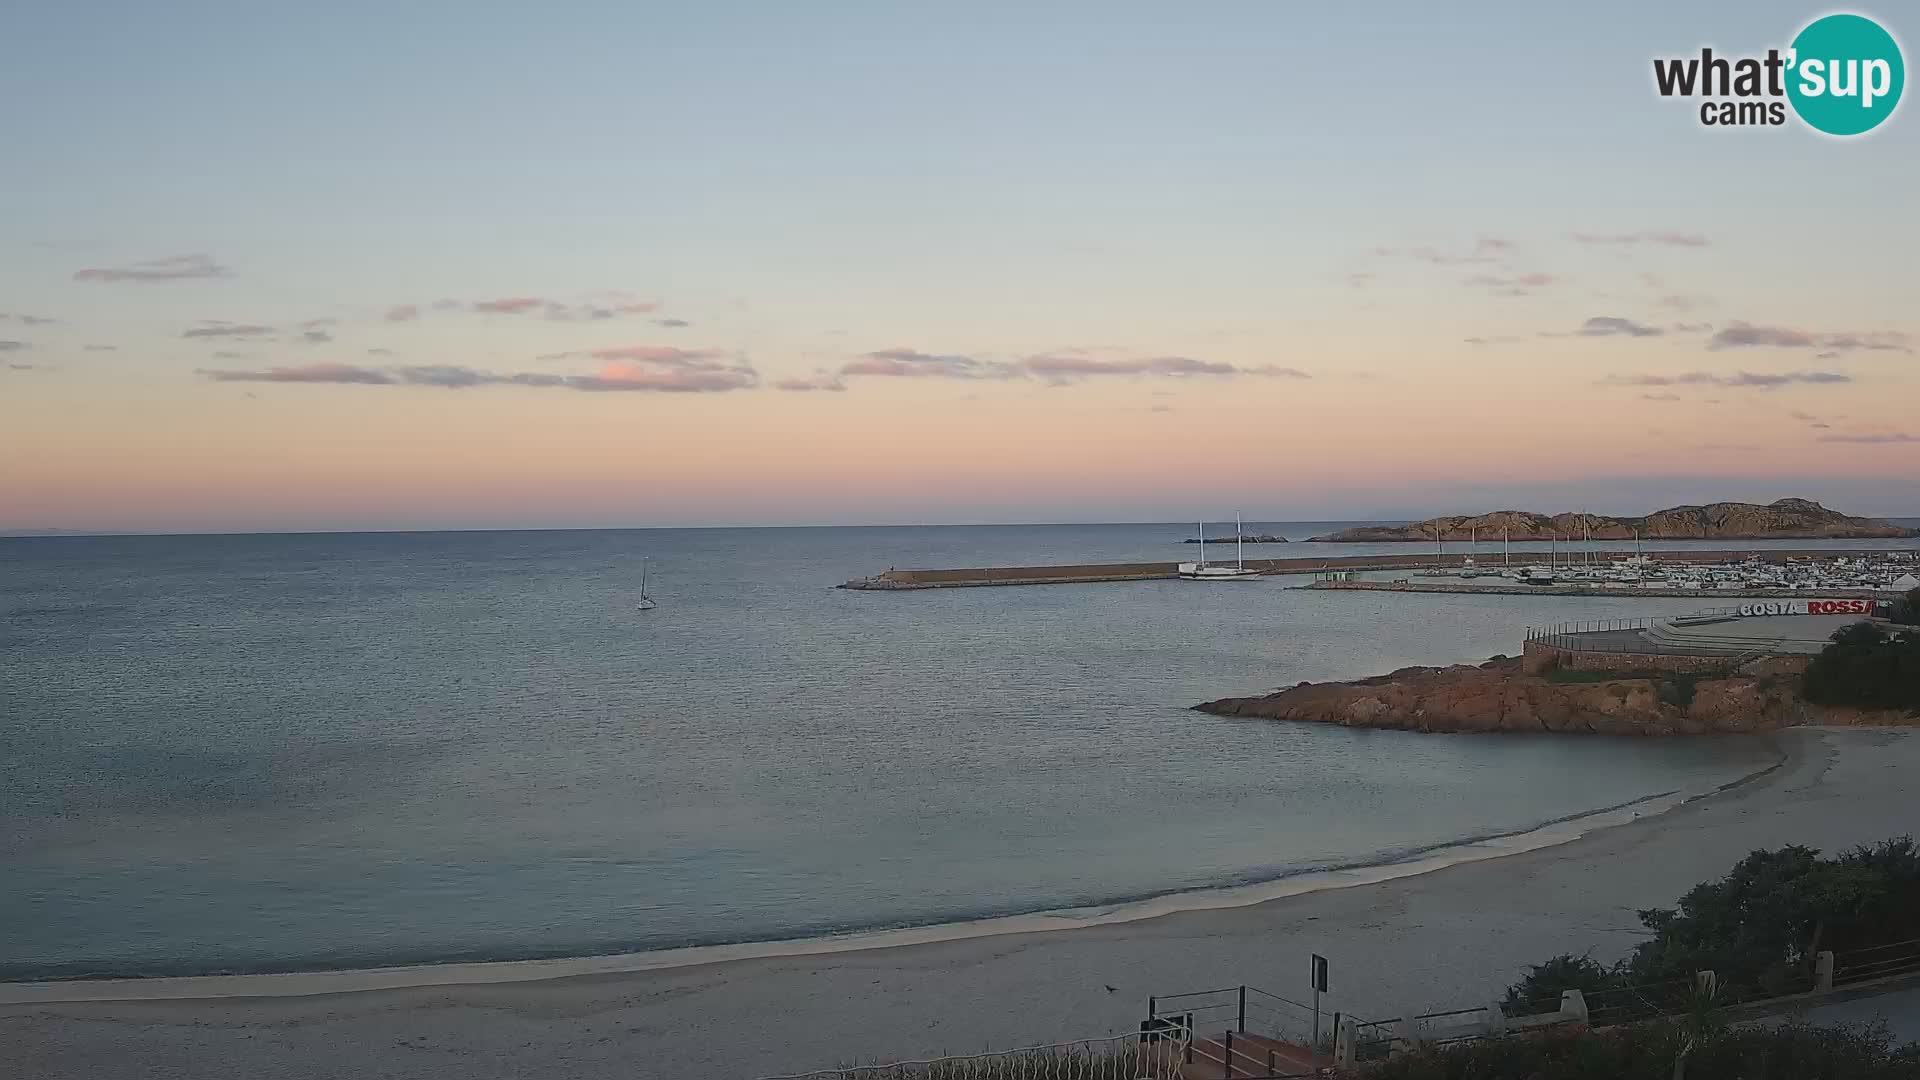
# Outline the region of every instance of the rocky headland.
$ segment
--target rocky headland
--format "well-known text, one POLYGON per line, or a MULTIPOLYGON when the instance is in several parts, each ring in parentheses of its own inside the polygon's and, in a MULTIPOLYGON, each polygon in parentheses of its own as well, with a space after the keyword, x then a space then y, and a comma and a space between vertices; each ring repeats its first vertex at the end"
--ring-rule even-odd
POLYGON ((1672 507, 1641 517, 1615 517, 1582 513, 1545 514, 1507 509, 1473 516, 1444 516, 1404 525, 1358 527, 1311 539, 1326 542, 1425 542, 1479 540, 1624 539, 1873 539, 1920 537, 1920 531, 1873 519, 1845 515, 1809 500, 1786 498, 1765 505, 1731 502, 1672 507))
POLYGON ((1887 725, 1920 723, 1904 711, 1815 705, 1800 699, 1798 666, 1778 659, 1757 660, 1721 675, 1560 672, 1525 673, 1518 658, 1498 657, 1476 666, 1412 667, 1353 682, 1305 683, 1260 697, 1226 698, 1193 707, 1217 715, 1443 733, 1498 732, 1552 732, 1623 735, 1666 735, 1757 732, 1804 725, 1887 725))

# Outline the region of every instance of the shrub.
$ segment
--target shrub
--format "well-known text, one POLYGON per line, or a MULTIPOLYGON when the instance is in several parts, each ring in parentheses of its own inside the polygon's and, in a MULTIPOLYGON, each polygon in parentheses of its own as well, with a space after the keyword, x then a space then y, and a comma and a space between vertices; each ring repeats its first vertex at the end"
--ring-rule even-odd
POLYGON ((1841 951, 1920 937, 1920 853, 1908 837, 1822 859, 1813 849, 1795 846, 1749 854, 1724 879, 1698 885, 1681 898, 1677 910, 1651 909, 1640 913, 1641 921, 1655 936, 1637 947, 1617 974, 1632 984, 1683 979, 1700 970, 1715 970, 1722 984, 1742 996, 1773 995, 1806 988, 1815 954, 1823 950, 1841 951))
POLYGON ((1666 704, 1683 709, 1690 707, 1695 698, 1699 676, 1681 674, 1663 677, 1656 685, 1656 692, 1659 700, 1666 704))
POLYGON ((1802 695, 1809 701, 1822 704, 1851 705, 1874 708, 1920 708, 1920 630, 1904 631, 1891 635, 1873 623, 1859 623, 1837 630, 1828 646, 1810 662, 1802 681, 1802 695))
POLYGON ((1576 989, 1588 995, 1619 986, 1619 980, 1614 971, 1592 959, 1590 955, 1562 954, 1530 968, 1527 974, 1508 988, 1502 1007, 1508 1016, 1523 1015, 1550 1011, 1557 1008, 1563 991, 1576 989))
POLYGON ((1404 1055, 1362 1070, 1364 1080, 1666 1080, 1681 1073, 1674 1067, 1683 1057, 1685 1080, 1790 1080, 1915 1080, 1920 1077, 1920 1054, 1914 1046, 1895 1047, 1885 1031, 1877 1028, 1812 1027, 1792 1024, 1703 1031, 1676 1023, 1653 1023, 1599 1032, 1569 1031, 1487 1040, 1404 1055))
POLYGON ((1905 625, 1920 625, 1920 586, 1909 591, 1892 604, 1889 617, 1892 622, 1905 625))
POLYGON ((1508 989, 1503 1005, 1512 1016, 1552 1010, 1564 989, 1580 989, 1591 1006, 1613 1011, 1630 1000, 1669 1011, 1680 1007, 1697 971, 1715 971, 1723 995, 1733 1001, 1802 991, 1810 985, 1815 954, 1828 950, 1839 953, 1920 938, 1920 848, 1909 836, 1855 848, 1828 859, 1801 845, 1752 852, 1720 879, 1695 886, 1671 909, 1653 908, 1637 913, 1652 936, 1618 964, 1607 968, 1585 955, 1561 954, 1533 967, 1508 989))

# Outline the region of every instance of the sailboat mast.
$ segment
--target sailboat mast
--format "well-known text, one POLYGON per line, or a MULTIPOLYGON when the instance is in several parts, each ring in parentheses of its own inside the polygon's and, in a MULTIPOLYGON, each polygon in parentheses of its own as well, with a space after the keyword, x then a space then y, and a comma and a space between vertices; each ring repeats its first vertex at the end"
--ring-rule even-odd
POLYGON ((1244 569, 1243 546, 1244 542, 1243 536, 1244 532, 1241 520, 1241 513, 1236 510, 1236 568, 1244 569))
POLYGON ((1204 520, 1201 520, 1198 524, 1199 536, 1199 553, 1197 567, 1206 567, 1206 562, 1204 520))

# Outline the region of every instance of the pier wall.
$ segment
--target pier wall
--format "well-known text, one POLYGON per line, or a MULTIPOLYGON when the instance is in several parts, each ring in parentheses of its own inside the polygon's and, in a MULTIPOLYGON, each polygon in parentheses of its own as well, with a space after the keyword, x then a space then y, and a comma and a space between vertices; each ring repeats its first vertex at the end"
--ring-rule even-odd
MULTIPOLYGON (((940 588, 1135 581, 1177 577, 1178 561, 1109 564, 939 569, 895 569, 847 582, 839 588, 884 591, 940 588)), ((1246 566, 1268 574, 1311 574, 1329 571, 1382 571, 1461 567, 1463 555, 1398 551, 1373 555, 1245 559, 1246 566)), ((1867 549, 1832 549, 1760 550, 1721 549, 1717 550, 1648 551, 1663 561, 1711 563, 1737 561, 1754 555, 1770 563, 1791 559, 1877 554, 1867 549)), ((1471 592, 1524 591, 1537 594, 1581 595, 1566 589, 1523 587, 1376 582, 1317 582, 1314 587, 1383 588, 1391 591, 1471 592)), ((1629 595, 1700 596, 1698 592, 1635 589, 1629 595)), ((1793 595, 1788 593, 1716 591, 1716 595, 1793 595)), ((1483 571, 1492 571, 1502 565, 1489 556, 1479 563, 1483 571)))
MULTIPOLYGON (((1523 671, 1534 675, 1552 669, 1577 671, 1629 673, 1655 671, 1677 674, 1709 675, 1724 672, 1735 657, 1724 655, 1697 655, 1657 652, 1590 651, 1560 647, 1541 641, 1527 641, 1523 647, 1523 671)), ((1742 669, 1756 675, 1796 676, 1804 673, 1811 658, 1804 656, 1771 656, 1741 665, 1742 669)))

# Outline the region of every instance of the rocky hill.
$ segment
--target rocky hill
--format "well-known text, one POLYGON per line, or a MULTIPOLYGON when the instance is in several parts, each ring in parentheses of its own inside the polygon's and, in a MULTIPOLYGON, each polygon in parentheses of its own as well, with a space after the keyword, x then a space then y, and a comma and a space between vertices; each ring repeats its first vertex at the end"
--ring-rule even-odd
POLYGON ((1579 513, 1549 515, 1508 509, 1474 516, 1445 516, 1401 526, 1365 526, 1311 539, 1326 542, 1408 542, 1465 541, 1477 535, 1481 541, 1567 539, 1651 539, 1871 539, 1920 537, 1920 531, 1880 521, 1841 514, 1810 500, 1787 498, 1766 505, 1732 502, 1672 507, 1643 517, 1616 517, 1579 513))
POLYGON ((1816 706, 1799 699, 1798 679, 1767 668, 1778 661, 1761 660, 1721 677, 1650 675, 1565 682, 1523 673, 1518 659, 1498 658, 1480 666, 1416 667, 1353 682, 1298 685, 1263 697, 1220 699, 1193 708, 1218 715, 1435 732, 1556 732, 1586 734, 1655 735, 1754 732, 1801 725, 1912 725, 1916 720, 1899 711, 1871 711, 1842 706, 1816 706))

